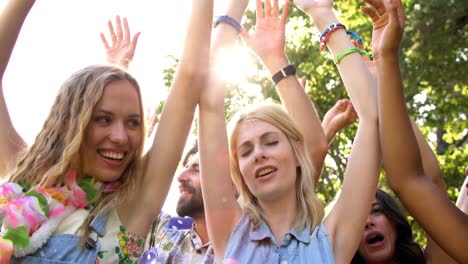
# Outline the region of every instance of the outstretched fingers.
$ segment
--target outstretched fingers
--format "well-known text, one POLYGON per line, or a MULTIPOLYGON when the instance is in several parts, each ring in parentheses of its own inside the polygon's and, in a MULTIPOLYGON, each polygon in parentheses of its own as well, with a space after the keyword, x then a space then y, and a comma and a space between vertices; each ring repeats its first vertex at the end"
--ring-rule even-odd
POLYGON ((272 14, 270 14, 274 17, 278 17, 279 13, 279 9, 278 0, 273 0, 272 14))
POLYGON ((396 30, 401 31, 403 30, 404 22, 404 14, 403 9, 401 3, 401 1, 397 0, 385 0, 385 4, 387 9, 389 13, 389 26, 395 29, 396 30), (399 2, 399 4, 397 3, 395 2, 399 2))
POLYGON ((398 0, 396 4, 397 13, 399 22, 401 27, 404 28, 405 21, 405 17, 404 8, 401 0, 398 0))
POLYGON ((109 44, 106 38, 104 33, 101 32, 100 35, 100 37, 104 46, 106 50, 110 48, 109 44))
MULTIPOLYGON (((136 49, 136 48, 140 34, 141 34, 141 32, 137 32, 137 34, 136 32, 132 39, 131 45, 131 49, 133 52, 134 54, 134 52, 136 49)), ((133 58, 133 55, 132 56, 133 58)))
POLYGON ((268 17, 272 15, 272 8, 270 0, 265 0, 265 17, 268 17))
POLYGON ((283 24, 287 24, 286 23, 288 17, 290 5, 290 0, 286 0, 281 17, 281 21, 283 24))
POLYGON ((114 43, 117 42, 117 37, 114 29, 113 24, 111 20, 109 20, 108 23, 108 27, 112 42, 114 43))
POLYGON ((263 19, 264 15, 264 10, 262 4, 262 0, 256 0, 256 21, 258 21, 262 19, 263 19))
POLYGON ((120 16, 117 15, 116 18, 117 35, 117 41, 121 41, 123 39, 123 35, 121 19, 120 16))
POLYGON ((379 17, 379 16, 375 10, 371 8, 365 6, 361 6, 360 8, 366 15, 370 17, 373 23, 376 23, 378 21, 379 17))
POLYGON ((123 19, 124 40, 130 40, 130 35, 131 35, 129 27, 127 18, 125 16, 123 19))
MULTIPOLYGON (((386 10, 385 6, 383 2, 379 0, 364 0, 364 1, 372 6, 377 11, 379 15, 381 15, 385 14, 386 10)), ((385 1, 387 0, 383 0, 385 1)))

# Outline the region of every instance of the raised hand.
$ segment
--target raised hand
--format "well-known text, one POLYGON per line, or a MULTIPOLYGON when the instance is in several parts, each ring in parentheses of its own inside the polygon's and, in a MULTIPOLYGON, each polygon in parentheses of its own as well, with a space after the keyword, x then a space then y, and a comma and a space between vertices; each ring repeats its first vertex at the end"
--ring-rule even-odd
POLYGON ((258 55, 267 67, 271 70, 270 64, 279 61, 278 58, 285 58, 285 28, 288 12, 290 5, 290 0, 286 0, 283 11, 281 15, 279 15, 279 9, 278 0, 272 0, 273 4, 268 0, 265 1, 265 6, 263 9, 261 0, 256 0, 256 24, 255 31, 251 37, 247 31, 243 30, 241 34, 247 46, 258 55))
POLYGON ((336 134, 336 133, 352 124, 356 121, 358 117, 356 112, 350 100, 346 99, 343 99, 336 102, 334 106, 326 113, 323 119, 322 124, 323 129, 329 145, 336 134))
POLYGON ((117 32, 115 32, 114 27, 110 19, 108 22, 109 33, 112 41, 110 46, 106 38, 105 34, 101 32, 100 35, 103 44, 106 50, 106 58, 108 63, 121 66, 127 69, 130 63, 134 56, 140 32, 135 33, 131 39, 131 35, 127 20, 124 16, 123 21, 123 29, 122 26, 122 21, 120 16, 116 16, 116 28, 117 32))
POLYGON ((398 52, 399 44, 403 34, 404 22, 404 10, 400 0, 387 0, 383 1, 375 0, 363 0, 371 5, 374 9, 368 8, 370 7, 361 6, 361 10, 365 13, 372 19, 373 25, 372 48, 375 60, 382 56, 382 52, 398 52))

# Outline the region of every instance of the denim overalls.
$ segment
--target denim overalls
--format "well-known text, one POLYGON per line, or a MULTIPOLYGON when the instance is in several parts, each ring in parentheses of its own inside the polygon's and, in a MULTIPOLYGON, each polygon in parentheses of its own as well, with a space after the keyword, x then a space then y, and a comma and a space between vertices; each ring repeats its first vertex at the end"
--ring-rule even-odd
POLYGON ((20 258, 12 258, 11 263, 43 264, 48 263, 59 263, 63 264, 70 263, 96 264, 97 255, 100 249, 99 238, 104 236, 105 232, 106 224, 108 217, 108 212, 100 212, 93 220, 90 225, 91 233, 84 248, 79 247, 81 237, 77 235, 67 234, 56 234, 51 236, 43 247, 39 249, 34 253, 20 258))

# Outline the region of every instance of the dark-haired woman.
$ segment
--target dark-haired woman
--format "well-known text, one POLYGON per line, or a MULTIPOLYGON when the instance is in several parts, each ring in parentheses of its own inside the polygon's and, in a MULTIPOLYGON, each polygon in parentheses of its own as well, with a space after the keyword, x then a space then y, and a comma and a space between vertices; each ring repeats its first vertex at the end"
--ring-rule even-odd
POLYGON ((367 219, 365 229, 358 250, 351 263, 353 264, 364 263, 406 263, 425 264, 425 259, 422 248, 413 240, 412 229, 403 213, 394 199, 387 193, 379 189, 376 193, 372 206, 371 212, 367 219))

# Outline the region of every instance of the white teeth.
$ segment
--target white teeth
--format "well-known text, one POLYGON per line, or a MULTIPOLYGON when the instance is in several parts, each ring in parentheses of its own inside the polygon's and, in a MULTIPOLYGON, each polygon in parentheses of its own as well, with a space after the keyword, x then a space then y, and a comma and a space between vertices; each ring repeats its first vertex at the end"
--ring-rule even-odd
POLYGON ((268 169, 263 169, 258 172, 257 175, 259 176, 263 176, 273 171, 275 171, 271 168, 266 168, 268 169))
POLYGON ((100 152, 100 155, 106 158, 108 158, 116 160, 122 160, 124 157, 124 153, 107 152, 100 152))

